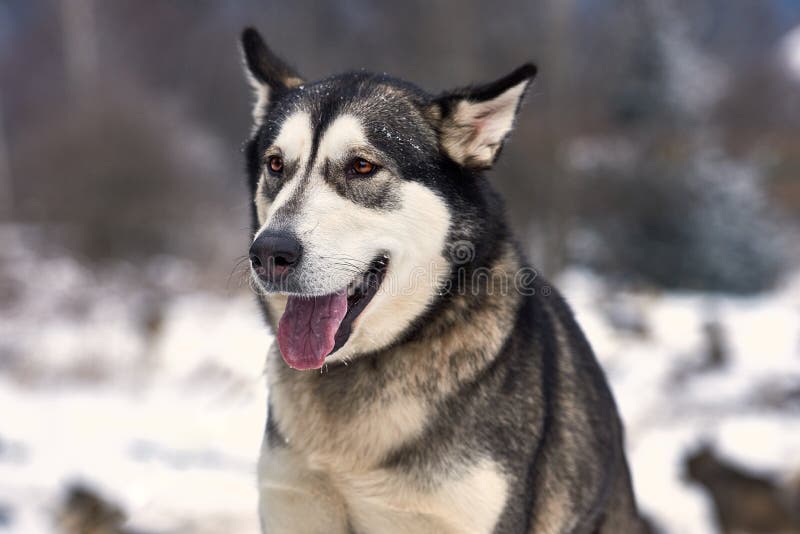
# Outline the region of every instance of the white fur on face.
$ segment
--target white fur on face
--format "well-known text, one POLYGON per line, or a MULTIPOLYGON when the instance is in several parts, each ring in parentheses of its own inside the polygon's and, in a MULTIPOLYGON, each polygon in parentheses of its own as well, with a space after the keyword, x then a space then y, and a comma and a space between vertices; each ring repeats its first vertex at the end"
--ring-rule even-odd
POLYGON ((444 202, 429 189, 415 182, 402 182, 400 189, 400 210, 380 214, 366 208, 359 221, 369 232, 376 250, 387 250, 390 257, 390 266, 381 288, 356 321, 354 330, 349 341, 332 359, 345 359, 351 355, 375 350, 389 344, 417 317, 423 312, 434 298, 449 272, 450 266, 443 253, 450 224, 450 213, 444 202))
MULTIPOLYGON (((443 200, 434 192, 418 183, 393 179, 392 186, 399 200, 397 209, 376 210, 355 203, 337 193, 323 178, 325 160, 335 161, 359 148, 369 146, 363 127, 355 116, 345 114, 336 119, 322 135, 312 170, 302 190, 302 197, 288 229, 300 238, 304 250, 301 276, 312 294, 327 294, 346 288, 359 273, 365 271, 378 254, 387 252, 391 262, 382 287, 356 321, 349 341, 330 360, 341 359, 385 346, 395 339, 431 302, 449 269, 443 251, 450 224, 449 210, 443 200)), ((312 133, 308 114, 297 113, 286 121, 274 144, 284 152, 286 159, 297 157, 305 167, 310 152, 312 133)), ((281 189, 271 206, 264 206, 263 225, 259 232, 270 226, 277 210, 299 191, 301 178, 295 177, 281 189)), ((383 168, 377 172, 390 172, 383 168)))
POLYGON ((517 109, 529 81, 525 80, 507 90, 491 100, 479 102, 465 100, 458 102, 451 117, 445 124, 442 134, 442 146, 457 163, 464 164, 472 163, 482 166, 490 166, 505 138, 513 127, 517 109))
MULTIPOLYGON (((310 115, 305 112, 297 112, 288 117, 284 122, 278 135, 272 145, 281 149, 285 161, 297 161, 300 169, 304 169, 310 156, 313 136, 310 115)), ((285 204, 299 186, 300 178, 293 179, 280 190, 274 201, 270 202, 263 193, 264 181, 263 175, 259 183, 254 201, 256 205, 258 218, 261 226, 255 235, 254 239, 270 225, 271 217, 281 205, 285 204)))

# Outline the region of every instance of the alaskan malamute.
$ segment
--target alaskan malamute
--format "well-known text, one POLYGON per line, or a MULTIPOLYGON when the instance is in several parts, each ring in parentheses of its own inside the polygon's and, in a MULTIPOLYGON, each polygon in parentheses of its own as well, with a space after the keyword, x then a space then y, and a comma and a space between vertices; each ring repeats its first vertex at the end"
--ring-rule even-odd
POLYGON ((623 449, 623 432, 612 395, 590 347, 563 299, 529 268, 505 221, 503 203, 482 173, 494 165, 537 68, 528 63, 496 81, 432 96, 411 84, 386 75, 359 71, 308 83, 267 47, 256 30, 248 29, 241 35, 246 71, 258 98, 253 111, 255 123, 246 151, 254 233, 249 252, 253 280, 277 341, 268 354, 269 411, 259 470, 260 518, 266 533, 593 533, 626 534, 642 531, 623 449))

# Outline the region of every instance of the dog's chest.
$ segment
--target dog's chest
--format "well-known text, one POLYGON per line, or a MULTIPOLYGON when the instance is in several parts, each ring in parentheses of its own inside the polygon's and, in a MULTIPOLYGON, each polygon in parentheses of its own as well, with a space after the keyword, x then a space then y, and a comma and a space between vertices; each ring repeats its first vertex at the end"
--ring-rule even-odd
MULTIPOLYGON (((420 395, 410 394, 408 388, 394 386, 390 381, 366 393, 367 387, 361 382, 361 393, 355 390, 357 383, 353 380, 350 391, 343 389, 338 399, 319 390, 277 380, 270 384, 271 417, 279 435, 271 447, 267 444, 262 454, 260 476, 262 518, 267 522, 288 512, 293 516, 277 524, 294 524, 290 529, 274 528, 268 532, 316 532, 316 526, 305 529, 297 527, 298 518, 317 526, 315 513, 324 516, 320 521, 331 534, 353 530, 360 533, 490 533, 505 505, 508 482, 499 465, 486 457, 462 460, 456 455, 449 462, 421 461, 420 465, 447 465, 446 469, 433 467, 409 469, 383 467, 382 462, 391 453, 404 446, 413 448, 420 457, 449 455, 443 442, 434 447, 422 437, 427 426, 437 417, 436 410, 420 395), (354 395, 350 408, 330 409, 337 403, 348 399, 347 395, 354 395)), ((280 377, 280 367, 275 365, 272 377, 280 377)))
POLYGON ((465 465, 454 474, 429 473, 425 476, 437 481, 430 488, 423 488, 411 474, 394 471, 378 471, 362 475, 347 475, 341 479, 342 495, 350 512, 351 521, 358 532, 387 532, 487 533, 492 531, 505 503, 507 483, 497 465, 487 459, 469 465, 465 465))
MULTIPOLYGON (((427 401, 419 395, 409 394, 407 390, 392 384, 374 385, 363 379, 343 381, 334 387, 320 387, 316 384, 278 380, 270 384, 270 417, 283 441, 303 456, 311 467, 323 469, 330 465, 351 471, 363 471, 374 467, 391 452, 421 436, 433 413, 427 401)), ((273 361, 268 371, 272 376, 280 376, 282 363, 273 361)))
POLYGON ((341 471, 333 467, 325 470, 311 469, 302 457, 293 451, 282 449, 264 449, 260 471, 261 515, 265 525, 291 525, 290 529, 273 528, 267 532, 316 532, 316 525, 325 524, 325 531, 334 534, 351 532, 396 534, 412 532, 422 534, 459 534, 492 532, 506 502, 508 482, 497 464, 486 458, 454 468, 450 465, 447 472, 412 473, 390 469, 375 469, 362 472, 341 471))

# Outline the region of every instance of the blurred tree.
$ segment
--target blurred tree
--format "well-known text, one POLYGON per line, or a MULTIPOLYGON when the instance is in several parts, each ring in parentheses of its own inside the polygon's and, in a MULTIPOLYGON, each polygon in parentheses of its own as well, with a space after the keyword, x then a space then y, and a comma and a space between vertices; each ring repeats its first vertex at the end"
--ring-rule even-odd
POLYGON ((718 132, 715 110, 728 89, 726 66, 698 42, 687 19, 692 10, 676 11, 671 3, 653 1, 640 4, 639 15, 643 23, 631 49, 630 83, 620 86, 621 92, 614 100, 615 119, 631 155, 623 165, 606 165, 607 152, 588 165, 587 179, 580 194, 585 212, 581 225, 593 246, 580 251, 577 258, 618 278, 661 287, 751 293, 770 288, 778 279, 785 265, 784 242, 780 236, 779 226, 762 190, 764 169, 748 155, 738 158, 726 153, 718 132))
MULTIPOLYGON (((795 187, 800 149, 800 95, 771 58, 781 34, 800 19, 800 11, 780 1, 672 0, 665 2, 630 0, 507 0, 491 3, 449 0, 375 4, 366 0, 322 1, 159 2, 74 0, 30 2, 11 0, 0 13, 0 68, 10 184, 15 196, 15 217, 82 236, 66 244, 112 257, 137 248, 113 243, 114 228, 142 246, 140 253, 195 253, 219 246, 202 222, 213 211, 215 233, 240 235, 245 243, 246 206, 239 149, 249 129, 249 93, 240 71, 236 39, 243 25, 259 26, 274 47, 312 80, 355 67, 390 71, 433 91, 495 78, 531 59, 541 68, 514 135, 491 177, 507 197, 511 218, 537 266, 550 276, 576 260, 615 272, 623 278, 667 284, 655 261, 648 262, 655 274, 645 274, 640 258, 662 258, 665 248, 652 235, 676 242, 670 257, 693 249, 720 252, 723 242, 767 263, 769 252, 711 232, 710 228, 737 228, 734 224, 713 224, 687 211, 693 206, 717 220, 743 219, 726 196, 727 182, 700 179, 709 172, 733 172, 755 182, 753 203, 744 211, 762 222, 775 203, 759 193, 761 175, 772 193, 800 216, 800 187, 795 187), (686 202, 677 191, 706 198, 686 202)), ((669 268, 671 286, 697 285, 682 268, 669 268)), ((722 262, 695 259, 711 279, 722 262)), ((751 260, 723 254, 731 264, 751 260)), ((769 226, 742 225, 770 233, 769 226)), ((231 240, 224 240, 230 251, 240 252, 231 240)), ((744 243, 760 241, 743 235, 744 243)))
POLYGON ((62 32, 64 45, 65 65, 69 87, 72 96, 77 102, 92 95, 96 90, 98 58, 95 24, 95 8, 93 0, 63 0, 59 3, 63 28, 62 32))
POLYGON ((13 217, 14 201, 12 183, 11 169, 8 157, 7 141, 3 116, 3 103, 2 94, 0 91, 0 220, 9 220, 13 217))

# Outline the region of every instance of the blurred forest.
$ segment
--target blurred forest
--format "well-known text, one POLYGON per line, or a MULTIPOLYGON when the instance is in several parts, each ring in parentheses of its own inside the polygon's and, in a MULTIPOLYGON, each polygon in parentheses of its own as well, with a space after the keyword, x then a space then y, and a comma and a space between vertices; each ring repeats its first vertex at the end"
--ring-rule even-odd
POLYGON ((800 198, 800 72, 789 67, 784 37, 800 22, 800 2, 789 0, 612 0, 411 1, 378 4, 364 0, 268 2, 40 0, 0 1, 0 220, 22 223, 36 235, 43 253, 62 250, 101 264, 164 255, 188 258, 220 280, 246 246, 247 206, 240 149, 250 127, 250 95, 242 76, 236 38, 244 25, 258 26, 273 46, 311 80, 349 69, 388 71, 433 91, 499 77, 526 60, 535 60, 541 70, 511 141, 492 176, 507 198, 512 219, 536 266, 551 277, 570 264, 583 265, 629 285, 750 293, 772 287, 796 256, 800 198))

